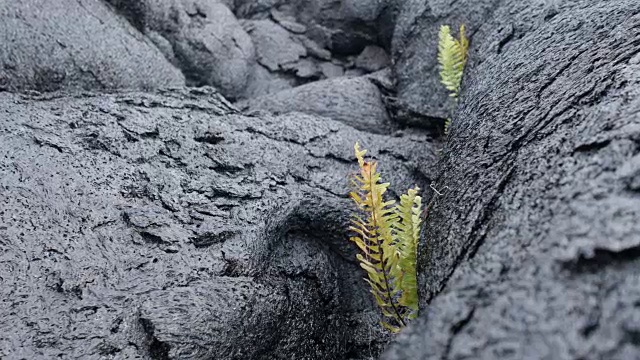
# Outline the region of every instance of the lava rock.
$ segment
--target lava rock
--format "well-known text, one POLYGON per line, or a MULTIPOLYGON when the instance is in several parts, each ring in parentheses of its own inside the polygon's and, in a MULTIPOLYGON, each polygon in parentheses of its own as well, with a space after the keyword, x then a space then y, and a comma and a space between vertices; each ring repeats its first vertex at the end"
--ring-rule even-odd
MULTIPOLYGON (((453 3, 443 0, 418 0, 407 2, 402 6, 396 20, 392 43, 392 55, 397 83, 397 94, 398 102, 405 110, 427 117, 446 119, 451 117, 455 108, 455 103, 444 86, 440 82, 439 69, 437 61, 438 39, 440 25, 449 25, 456 37, 460 25, 465 23, 467 36, 470 37, 472 46, 475 31, 490 18, 500 0, 490 0, 473 2, 459 1, 453 3)), ((480 55, 472 49, 469 56, 469 62, 474 62, 480 55)), ((465 78, 472 70, 472 65, 467 64, 465 71, 465 78)), ((464 94, 464 78, 461 90, 464 94)))
POLYGON ((306 49, 299 40, 303 38, 295 36, 278 24, 270 20, 243 20, 243 26, 251 36, 256 48, 256 55, 257 61, 252 67, 247 86, 242 97, 237 100, 244 100, 274 93, 297 86, 308 81, 319 78, 321 72, 317 66, 317 62, 308 57, 306 49))
POLYGON ((367 46, 362 52, 355 60, 355 64, 357 67, 369 72, 374 72, 382 69, 390 65, 390 60, 388 55, 385 50, 377 46, 367 46))
POLYGON ((344 0, 341 5, 341 9, 344 17, 354 19, 371 22, 375 21, 383 10, 387 1, 383 0, 344 0))
MULTIPOLYGON (((513 0, 502 2, 474 33, 470 66, 443 156, 440 175, 434 187, 445 194, 434 199, 419 255, 419 280, 422 316, 399 337, 382 359, 460 359, 464 358, 557 359, 640 359, 637 322, 640 317, 640 207, 639 192, 632 185, 640 149, 640 22, 637 1, 627 0, 612 2, 565 1, 561 5, 542 1, 534 5, 513 0)), ((476 7, 477 1, 459 1, 459 6, 476 7)))
POLYGON ((322 73, 326 78, 330 78, 339 77, 344 75, 344 68, 338 65, 334 64, 330 62, 325 62, 320 64, 320 68, 322 72, 322 73))
POLYGON ((334 54, 347 55, 356 55, 363 50, 365 46, 378 43, 379 27, 377 21, 386 7, 386 2, 375 0, 340 1, 328 0, 305 0, 301 1, 279 0, 237 0, 236 5, 236 15, 240 18, 244 18, 257 20, 271 17, 293 33, 303 33, 322 46, 331 50, 334 54))
POLYGON ((284 28, 293 33, 300 34, 307 32, 307 27, 297 22, 295 18, 288 15, 284 13, 274 9, 270 11, 271 18, 284 28))
POLYGON ((247 99, 251 99, 285 90, 290 89, 298 85, 298 80, 294 75, 277 72, 271 72, 263 66, 257 63, 252 68, 251 74, 249 78, 248 84, 243 97, 238 101, 241 102, 247 99))
POLYGON ((325 48, 321 47, 319 44, 305 36, 299 38, 307 50, 308 54, 321 60, 325 60, 327 61, 331 60, 332 56, 331 52, 325 48))
POLYGON ((297 77, 303 79, 318 79, 322 74, 321 69, 317 66, 315 61, 306 58, 300 60, 293 63, 283 64, 282 68, 287 71, 294 72, 297 77))
POLYGON ((251 40, 231 11, 225 4, 217 0, 172 0, 168 1, 146 0, 108 0, 141 31, 149 36, 163 52, 167 58, 172 60, 177 67, 181 69, 191 84, 196 86, 209 85, 215 86, 226 98, 235 99, 244 94, 255 57, 255 50, 251 40))
POLYGON ((359 139, 377 159, 394 196, 415 184, 425 188, 434 174, 421 172, 436 162, 432 145, 418 134, 399 138, 360 132, 338 122, 305 114, 243 116, 215 91, 207 88, 150 93, 25 95, 0 93, 0 298, 0 358, 26 358, 259 359, 287 358, 326 359, 364 359, 378 354, 387 338, 377 323, 380 317, 355 260, 355 248, 348 240, 347 228, 353 205, 349 199, 346 178, 356 167, 352 146, 359 139))
POLYGON ((276 71, 281 70, 283 65, 297 61, 302 57, 306 57, 307 53, 305 48, 291 37, 288 31, 279 25, 269 20, 259 20, 253 21, 249 20, 243 22, 244 27, 250 35, 256 48, 257 61, 271 71, 276 71))
POLYGON ((20 91, 29 90, 47 91, 79 89, 89 90, 143 89, 184 86, 184 76, 168 62, 151 42, 99 0, 88 0, 76 1, 16 0, 1 2, 0 7, 0 90, 20 91))
POLYGON ((376 133, 388 133, 390 129, 390 119, 383 101, 381 92, 375 84, 365 77, 339 78, 319 81, 276 93, 241 102, 237 104, 242 109, 250 112, 261 110, 279 114, 284 114, 292 112, 301 112, 329 118, 336 120, 360 130, 376 133))

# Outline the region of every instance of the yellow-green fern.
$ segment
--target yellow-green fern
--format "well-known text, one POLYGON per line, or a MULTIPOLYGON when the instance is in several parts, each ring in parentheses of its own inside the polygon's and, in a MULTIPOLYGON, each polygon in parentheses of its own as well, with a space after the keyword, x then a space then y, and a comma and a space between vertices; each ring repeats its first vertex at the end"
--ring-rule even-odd
POLYGON ((441 83, 451 92, 450 96, 457 97, 459 90, 467 57, 469 42, 465 34, 465 29, 464 25, 460 25, 459 35, 460 39, 456 39, 452 36, 450 27, 446 25, 440 26, 438 49, 438 60, 440 67, 440 71, 441 83))
POLYGON ((416 252, 419 233, 421 202, 417 187, 401 197, 400 203, 396 206, 393 200, 385 201, 384 196, 390 183, 382 183, 380 175, 377 171, 377 162, 364 160, 365 150, 361 150, 357 142, 354 147, 360 170, 358 174, 353 176, 352 181, 356 189, 349 194, 359 208, 359 214, 354 214, 350 228, 356 235, 350 238, 359 248, 361 253, 357 254, 357 259, 367 275, 366 282, 370 285, 372 293, 385 318, 382 322, 383 326, 393 332, 397 332, 406 325, 407 321, 417 316, 418 304, 416 277, 416 252))
POLYGON ((396 208, 396 212, 399 217, 399 221, 395 223, 396 229, 397 241, 396 246, 399 253, 399 264, 398 268, 402 279, 402 294, 399 299, 399 303, 410 310, 407 316, 408 319, 414 319, 418 312, 417 282, 416 265, 416 256, 417 244, 419 237, 421 220, 420 216, 421 212, 421 197, 417 195, 420 188, 416 187, 408 190, 407 194, 401 195, 400 202, 396 208))

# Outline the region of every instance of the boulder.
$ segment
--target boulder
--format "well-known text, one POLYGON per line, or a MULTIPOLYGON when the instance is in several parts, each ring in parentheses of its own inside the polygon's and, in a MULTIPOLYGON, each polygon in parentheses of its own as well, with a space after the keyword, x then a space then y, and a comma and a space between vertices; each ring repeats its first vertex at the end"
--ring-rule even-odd
POLYGON ((415 184, 425 188, 434 174, 421 172, 436 161, 431 144, 417 134, 393 137, 361 132, 329 119, 302 114, 244 116, 214 91, 208 88, 150 93, 25 95, 0 93, 0 282, 0 358, 232 359, 367 359, 379 353, 387 337, 377 324, 380 318, 355 259, 355 247, 348 241, 347 228, 353 205, 348 196, 347 176, 357 169, 352 145, 359 139, 379 161, 394 195, 415 184))
POLYGON ((362 52, 355 60, 355 65, 359 68, 369 72, 374 72, 382 69, 390 65, 390 60, 388 55, 385 50, 377 46, 369 45, 362 52))
POLYGON ((283 65, 297 61, 302 57, 306 57, 307 53, 305 47, 293 40, 289 32, 279 25, 269 20, 256 20, 254 21, 248 20, 243 22, 244 27, 251 37, 256 48, 256 58, 259 63, 272 72, 283 69, 283 65))
POLYGON ((320 65, 320 68, 322 72, 322 73, 326 78, 330 78, 339 77, 344 75, 344 68, 338 65, 334 64, 330 62, 325 62, 320 65))
POLYGON ((285 74, 277 72, 271 72, 259 63, 255 63, 252 67, 249 79, 243 96, 238 103, 242 103, 246 99, 256 98, 268 94, 275 93, 295 87, 298 83, 297 79, 289 74, 285 74))
POLYGON ((198 86, 207 85, 215 86, 226 98, 235 99, 244 94, 255 57, 253 43, 232 12, 223 2, 216 0, 109 0, 111 4, 142 32, 150 37, 164 53, 185 75, 190 84, 198 86))
POLYGON ((390 119, 381 93, 377 86, 367 77, 358 77, 354 78, 341 77, 333 79, 318 81, 309 84, 244 101, 237 104, 241 109, 250 112, 262 110, 278 114, 284 114, 294 112, 300 112, 329 118, 343 123, 360 130, 375 133, 388 133, 391 128, 390 119))
MULTIPOLYGON (((378 0, 353 0, 345 1, 323 0, 305 0, 301 1, 279 0, 237 0, 236 5, 236 14, 239 18, 258 19, 264 19, 270 17, 294 33, 302 33, 338 55, 356 55, 363 50, 365 46, 379 43, 378 38, 388 38, 379 32, 380 27, 388 30, 390 26, 380 26, 379 21, 389 6, 387 2, 378 0)), ((385 17, 385 24, 390 20, 385 17)))
POLYGON ((253 98, 292 88, 312 79, 318 78, 321 72, 316 63, 308 54, 307 49, 295 34, 291 33, 278 23, 270 20, 243 20, 243 25, 251 37, 256 49, 256 62, 252 67, 247 86, 240 100, 253 98))
POLYGON ((61 89, 102 90, 113 90, 125 88, 146 90, 165 87, 184 86, 184 79, 181 73, 165 59, 153 43, 117 15, 100 0, 63 0, 57 1, 35 0, 13 0, 0 2, 0 90, 20 91, 27 90, 52 91, 61 89))

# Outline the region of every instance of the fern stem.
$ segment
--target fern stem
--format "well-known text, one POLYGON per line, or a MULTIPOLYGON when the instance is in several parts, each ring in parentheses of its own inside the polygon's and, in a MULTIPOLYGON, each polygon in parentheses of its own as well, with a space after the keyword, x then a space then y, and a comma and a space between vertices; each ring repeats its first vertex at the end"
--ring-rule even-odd
MULTIPOLYGON (((390 287, 390 282, 388 278, 387 273, 385 270, 386 266, 385 267, 386 263, 384 255, 384 247, 381 243, 381 237, 379 231, 380 228, 377 221, 375 208, 377 208, 375 202, 378 197, 375 193, 375 186, 371 186, 372 198, 372 221, 377 233, 376 236, 376 240, 380 253, 380 259, 382 267, 382 274, 386 289, 387 295, 395 316, 396 320, 400 323, 403 328, 407 325, 403 320, 396 306, 391 294, 390 287)), ((371 170, 367 175, 369 176, 369 183, 372 183, 373 177, 371 170)))
MULTIPOLYGON (((406 325, 398 311, 398 310, 392 297, 391 298, 391 293, 389 287, 389 281, 387 277, 386 271, 383 270, 383 277, 384 280, 387 285, 387 296, 389 297, 389 301, 391 305, 395 315, 396 319, 401 325, 403 327, 407 326, 406 325)), ((383 259, 384 255, 384 250, 381 250, 381 256, 383 259)), ((385 262, 383 261, 382 260, 383 269, 384 269, 385 262)))

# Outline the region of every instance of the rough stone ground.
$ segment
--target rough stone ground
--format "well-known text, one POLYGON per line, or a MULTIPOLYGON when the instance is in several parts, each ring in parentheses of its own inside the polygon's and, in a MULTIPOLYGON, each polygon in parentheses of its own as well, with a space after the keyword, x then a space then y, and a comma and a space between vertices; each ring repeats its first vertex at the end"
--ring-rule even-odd
POLYGON ((361 0, 131 0, 17 0, 0 3, 0 92, 0 107, 0 358, 225 359, 376 359, 389 340, 375 325, 379 317, 363 282, 345 231, 350 210, 346 177, 353 169, 352 144, 358 139, 378 158, 395 194, 416 183, 426 190, 432 181, 445 194, 434 199, 420 248, 419 265, 422 315, 389 346, 382 359, 640 359, 640 8, 635 0, 600 1, 584 0, 421 0, 399 1, 361 0), (437 80, 436 49, 438 26, 466 24, 472 45, 459 103, 451 102, 437 80), (434 133, 453 114, 447 145, 442 152, 419 127, 434 133), (218 88, 184 89, 185 85, 211 85, 218 88))
POLYGON ((378 157, 389 180, 395 185, 417 184, 425 188, 434 174, 420 171, 434 167, 435 157, 423 135, 406 133, 401 138, 363 133, 331 120, 300 114, 252 117, 240 115, 227 101, 210 89, 152 93, 26 95, 0 94, 0 241, 3 251, 0 257, 0 358, 73 358, 270 359, 277 358, 322 359, 367 358, 378 353, 386 338, 375 325, 379 317, 362 281, 352 245, 345 240, 351 204, 347 197, 347 175, 354 170, 352 148, 358 139, 378 157))

